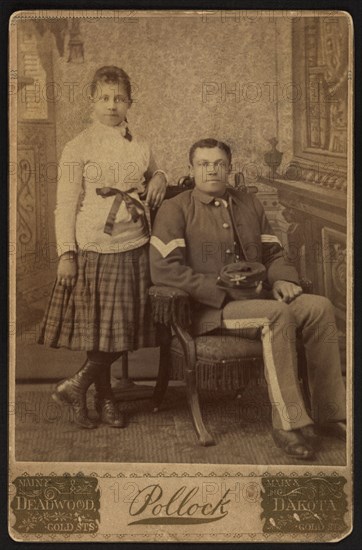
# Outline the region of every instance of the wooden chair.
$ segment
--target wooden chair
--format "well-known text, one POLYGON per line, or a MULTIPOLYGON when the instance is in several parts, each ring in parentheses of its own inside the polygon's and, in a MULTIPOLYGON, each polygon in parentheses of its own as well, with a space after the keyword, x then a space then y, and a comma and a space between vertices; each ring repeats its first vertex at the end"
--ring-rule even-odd
MULTIPOLYGON (((235 391, 236 396, 241 397, 244 390, 251 380, 262 377, 263 365, 262 345, 257 328, 238 336, 229 332, 221 331, 195 337, 190 333, 191 319, 191 298, 187 293, 174 287, 152 286, 149 291, 154 321, 158 324, 160 341, 160 354, 159 371, 153 397, 154 411, 158 411, 165 395, 170 379, 185 380, 187 399, 193 423, 201 445, 207 446, 215 444, 213 437, 205 427, 201 412, 198 389, 213 391, 235 391)), ((298 369, 307 406, 310 400, 304 351, 299 340, 298 351, 298 369)), ((192 187, 192 180, 185 178, 180 181, 180 185, 169 189, 169 197, 192 187)), ((240 175, 236 182, 243 192, 257 192, 257 187, 246 187, 240 175)), ((311 283, 306 281, 302 284, 304 292, 311 292, 311 283)))

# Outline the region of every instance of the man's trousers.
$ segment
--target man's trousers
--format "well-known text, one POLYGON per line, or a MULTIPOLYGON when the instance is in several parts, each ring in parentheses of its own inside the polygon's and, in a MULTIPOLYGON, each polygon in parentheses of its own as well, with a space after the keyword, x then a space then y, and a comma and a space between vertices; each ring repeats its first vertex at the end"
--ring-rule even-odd
POLYGON ((235 331, 249 327, 260 327, 263 346, 264 367, 272 409, 273 426, 278 429, 291 430, 305 426, 314 422, 319 423, 335 422, 345 420, 346 401, 344 384, 341 371, 338 337, 333 307, 330 301, 322 296, 302 294, 289 304, 275 300, 253 300, 231 301, 223 309, 223 326, 227 329, 235 331), (307 414, 298 379, 296 345, 296 330, 301 333, 306 354, 311 401, 311 416, 307 414))

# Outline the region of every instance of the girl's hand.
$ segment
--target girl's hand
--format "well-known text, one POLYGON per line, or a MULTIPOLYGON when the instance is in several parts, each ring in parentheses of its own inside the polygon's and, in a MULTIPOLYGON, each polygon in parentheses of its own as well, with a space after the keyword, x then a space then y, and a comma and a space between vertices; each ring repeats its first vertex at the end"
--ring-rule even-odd
POLYGON ((161 204, 165 196, 166 192, 167 185, 166 180, 164 175, 160 173, 156 173, 149 182, 147 187, 146 194, 146 205, 153 209, 158 208, 161 204))
POLYGON ((77 260, 75 254, 71 254, 65 253, 59 259, 57 274, 57 283, 62 286, 69 289, 73 288, 75 284, 77 276, 77 260))

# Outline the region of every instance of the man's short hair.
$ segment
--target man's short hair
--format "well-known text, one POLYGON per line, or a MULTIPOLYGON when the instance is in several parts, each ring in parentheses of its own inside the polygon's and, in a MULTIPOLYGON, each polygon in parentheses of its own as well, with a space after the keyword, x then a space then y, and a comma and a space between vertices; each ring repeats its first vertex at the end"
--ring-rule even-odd
POLYGON ((192 166, 193 162, 193 158, 197 148, 218 148, 222 150, 226 153, 229 163, 231 165, 232 155, 231 150, 229 146, 225 143, 212 138, 207 138, 198 141, 191 146, 189 153, 189 161, 192 166))

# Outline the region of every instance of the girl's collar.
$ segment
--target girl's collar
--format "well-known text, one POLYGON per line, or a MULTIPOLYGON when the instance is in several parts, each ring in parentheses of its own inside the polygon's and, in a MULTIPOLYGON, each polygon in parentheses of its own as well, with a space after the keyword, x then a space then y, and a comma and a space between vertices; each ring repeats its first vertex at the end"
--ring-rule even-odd
POLYGON ((119 124, 115 126, 109 126, 104 124, 97 119, 93 118, 93 124, 97 129, 97 131, 100 131, 104 133, 109 133, 109 134, 113 133, 120 134, 122 137, 127 138, 127 136, 131 134, 130 133, 128 127, 128 123, 127 121, 123 121, 119 124))

